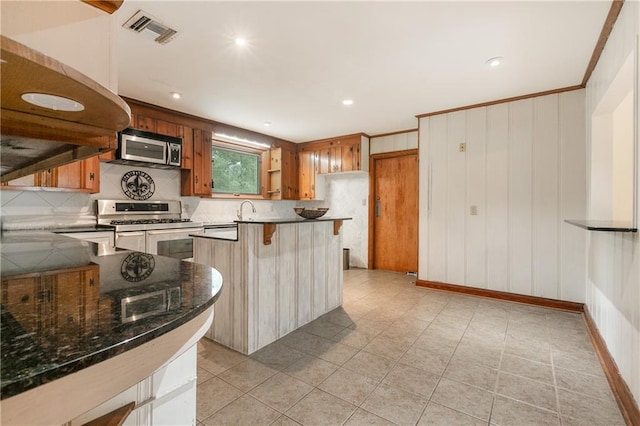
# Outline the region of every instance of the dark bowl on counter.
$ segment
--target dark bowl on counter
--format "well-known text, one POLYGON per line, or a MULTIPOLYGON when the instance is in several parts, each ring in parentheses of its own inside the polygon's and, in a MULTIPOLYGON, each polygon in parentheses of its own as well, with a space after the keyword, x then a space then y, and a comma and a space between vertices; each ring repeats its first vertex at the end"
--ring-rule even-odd
POLYGON ((306 219, 316 219, 321 217, 330 209, 328 208, 309 209, 301 207, 294 207, 294 211, 300 216, 306 219))

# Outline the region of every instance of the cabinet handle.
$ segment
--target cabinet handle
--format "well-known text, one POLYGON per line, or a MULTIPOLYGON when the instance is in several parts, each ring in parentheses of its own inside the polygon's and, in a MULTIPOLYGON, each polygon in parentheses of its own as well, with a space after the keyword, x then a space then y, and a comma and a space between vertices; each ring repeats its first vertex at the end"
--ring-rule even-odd
POLYGON ((89 180, 92 181, 94 180, 95 176, 93 172, 92 171, 89 175, 89 180))
POLYGON ((92 287, 93 287, 95 283, 93 278, 92 277, 89 281, 89 286, 92 287))
POLYGON ((196 174, 195 178, 195 182, 197 185, 198 181, 198 177, 196 174))

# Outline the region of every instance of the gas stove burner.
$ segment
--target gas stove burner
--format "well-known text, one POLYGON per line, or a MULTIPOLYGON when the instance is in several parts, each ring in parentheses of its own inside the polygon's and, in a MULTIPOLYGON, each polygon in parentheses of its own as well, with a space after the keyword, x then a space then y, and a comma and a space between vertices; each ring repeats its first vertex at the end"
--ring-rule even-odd
POLYGON ((112 225, 126 225, 147 224, 153 224, 176 223, 182 223, 191 222, 191 219, 136 219, 134 220, 113 220, 109 223, 112 225))

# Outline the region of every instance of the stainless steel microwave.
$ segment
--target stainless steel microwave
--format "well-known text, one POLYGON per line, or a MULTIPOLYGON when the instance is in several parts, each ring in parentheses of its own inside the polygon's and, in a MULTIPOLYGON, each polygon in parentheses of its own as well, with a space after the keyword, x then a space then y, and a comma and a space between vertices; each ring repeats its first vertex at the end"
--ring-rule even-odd
POLYGON ((182 149, 182 138, 169 136, 128 128, 118 133, 118 146, 116 152, 116 159, 112 162, 121 164, 140 165, 148 167, 165 168, 173 168, 181 166, 182 149))

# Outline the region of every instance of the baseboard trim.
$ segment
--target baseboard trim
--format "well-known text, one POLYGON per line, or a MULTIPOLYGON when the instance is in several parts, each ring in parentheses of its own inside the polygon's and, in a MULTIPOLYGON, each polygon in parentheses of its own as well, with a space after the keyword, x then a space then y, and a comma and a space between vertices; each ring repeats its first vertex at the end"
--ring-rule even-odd
POLYGON ((580 303, 540 297, 512 293, 494 290, 478 288, 432 281, 421 280, 417 280, 415 285, 423 287, 440 290, 490 298, 495 299, 544 307, 576 312, 583 312, 584 308, 584 304, 580 303))
POLYGON ((627 384, 621 375, 615 361, 607 348, 606 344, 597 327, 586 305, 583 311, 583 316, 590 338, 605 374, 615 397, 616 401, 625 420, 628 425, 640 425, 640 410, 636 401, 627 384))

